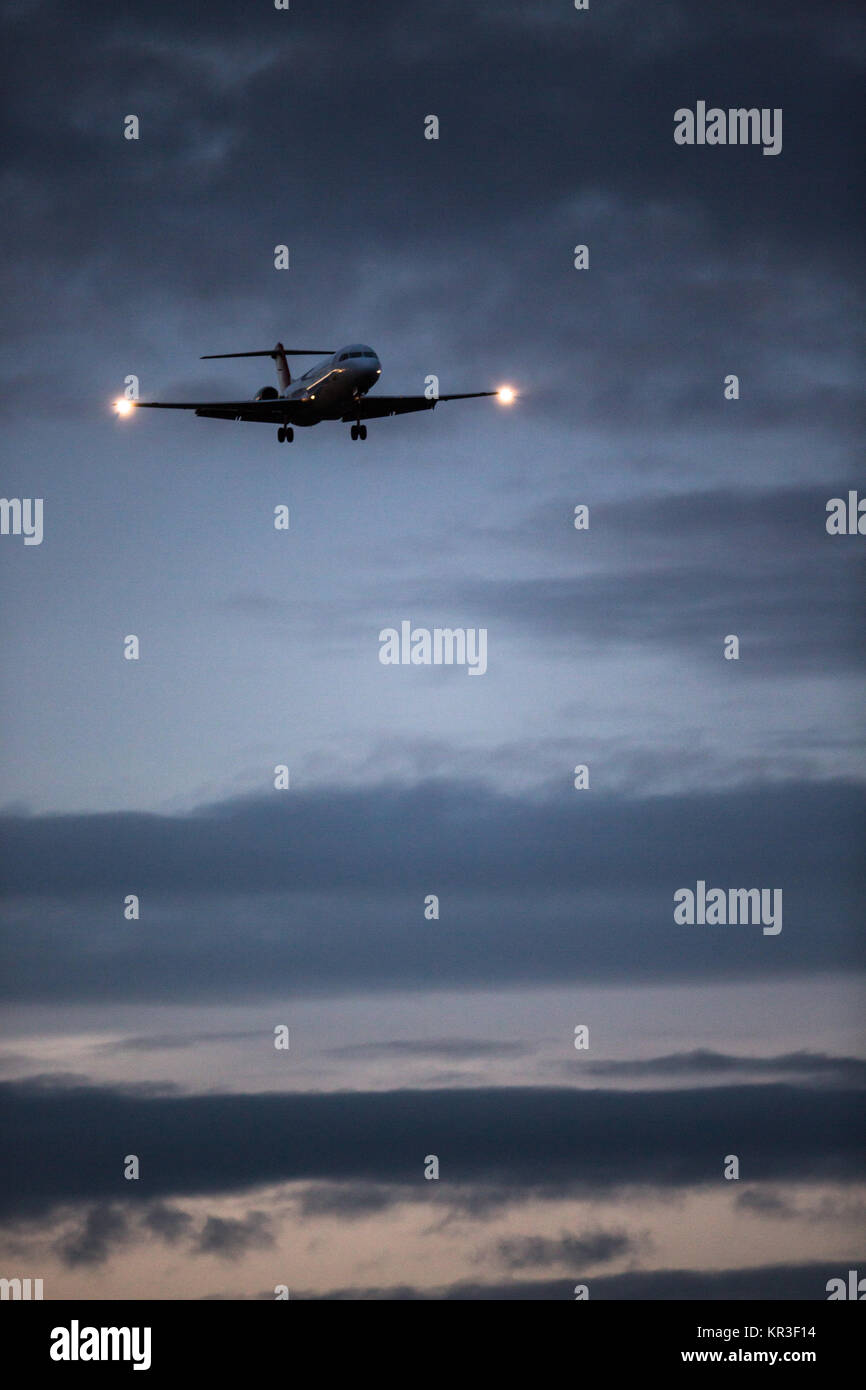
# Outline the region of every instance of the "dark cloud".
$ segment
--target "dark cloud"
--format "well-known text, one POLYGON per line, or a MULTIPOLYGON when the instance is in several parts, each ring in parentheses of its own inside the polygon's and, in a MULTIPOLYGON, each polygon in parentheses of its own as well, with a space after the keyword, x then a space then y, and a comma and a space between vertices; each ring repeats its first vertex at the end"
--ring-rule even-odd
POLYGON ((496 1247, 496 1253, 509 1269, 518 1270, 534 1267, 567 1264, 578 1268, 606 1263, 629 1254, 634 1254, 643 1249, 644 1243, 625 1233, 600 1231, 579 1236, 564 1233, 558 1238, 535 1236, 515 1236, 499 1241, 496 1247))
MULTIPOLYGON (((659 1092, 615 1092, 517 1088, 412 1091, 146 1097, 106 1089, 66 1088, 53 1092, 21 1082, 0 1083, 9 1136, 0 1168, 0 1202, 7 1215, 28 1216, 58 1204, 130 1198, 116 1155, 131 1152, 140 1156, 140 1197, 152 1202, 190 1194, 227 1193, 288 1181, 391 1184, 407 1197, 449 1205, 449 1187, 510 1188, 515 1198, 613 1191, 627 1186, 721 1185, 724 1155, 737 1153, 744 1181, 852 1181, 862 1176, 863 1091, 770 1085, 727 1086, 659 1092), (440 1181, 425 1182, 422 1169, 429 1153, 440 1157, 440 1181), (64 1134, 64 1163, 56 1163, 52 1135, 64 1134)), ((235 1228, 214 1235, 230 1244, 235 1228)), ((253 1222, 256 1238, 265 1231, 253 1222)))
MULTIPOLYGON (((571 498, 556 495, 533 507, 512 524, 477 526, 451 537, 447 578, 420 572, 414 583, 400 582, 401 604, 417 624, 435 626, 441 613, 459 613, 467 626, 487 625, 503 662, 509 661, 508 642, 517 634, 539 660, 577 650, 582 660, 616 652, 669 657, 689 673, 779 681, 806 673, 826 678, 864 670, 866 643, 862 619, 866 573, 859 536, 827 536, 827 503, 859 488, 854 474, 796 488, 715 488, 658 495, 641 485, 638 494, 594 501, 595 490, 580 484, 571 498), (506 566, 501 577, 477 577, 466 557, 467 545, 492 556, 519 555, 519 578, 506 566), (723 659, 723 638, 732 631, 740 638, 740 660, 735 666, 723 659), (590 529, 576 534, 572 521, 577 501, 590 505, 590 529)), ((313 599, 306 610, 306 622, 338 624, 344 641, 356 643, 363 632, 378 634, 385 614, 393 609, 395 577, 393 573, 360 587, 335 618, 322 614, 313 599)), ((220 602, 286 637, 304 621, 292 604, 273 595, 238 593, 220 602)))
MULTIPOLYGON (((488 1300, 545 1301, 574 1300, 575 1283, 587 1283, 591 1300, 607 1299, 624 1300, 728 1301, 777 1300, 825 1301, 827 1281, 845 1275, 849 1266, 857 1266, 858 1260, 820 1263, 782 1264, 740 1269, 712 1270, 655 1270, 586 1277, 579 1266, 569 1278, 487 1284, 465 1282, 442 1288, 423 1290, 409 1286, 334 1289, 324 1294, 292 1289, 293 1299, 371 1300, 488 1300)), ((273 1301, 273 1289, 260 1295, 273 1301)))
POLYGON ((644 1059, 586 1061, 581 1065, 590 1075, 602 1077, 667 1077, 700 1073, 706 1076, 736 1074, 761 1077, 784 1074, 812 1077, 816 1080, 862 1086, 866 1081, 866 1059, 802 1051, 766 1057, 759 1057, 717 1053, 708 1049, 695 1049, 691 1051, 644 1059))
MULTIPOLYGON (((64 1224, 63 1234, 53 1245, 63 1264, 71 1268, 103 1265, 122 1249, 131 1245, 152 1244, 154 1238, 191 1255, 215 1255, 228 1259, 240 1257, 252 1249, 269 1247, 274 1244, 274 1220, 268 1213, 252 1209, 241 1218, 208 1216, 200 1222, 181 1207, 161 1201, 152 1202, 142 1207, 136 1200, 96 1201, 79 1208, 73 1204, 60 1204, 53 1214, 53 1224, 64 1224)), ((40 1222, 26 1215, 12 1218, 8 1231, 24 1233, 16 1245, 23 1251, 29 1251, 28 1241, 41 1237, 40 1222)))
POLYGON ((151 1205, 141 1216, 141 1222, 146 1230, 169 1244, 175 1244, 188 1235, 193 1224, 193 1219, 190 1214, 177 1207, 171 1206, 165 1203, 158 1202, 151 1205))
POLYGON ((478 785, 446 782, 236 799, 186 816, 120 814, 6 818, 4 983, 5 993, 20 998, 157 998, 235 997, 407 985, 438 986, 581 979, 731 978, 802 971, 862 968, 862 936, 856 924, 865 886, 861 856, 864 791, 839 783, 737 788, 728 792, 632 799, 595 790, 517 799, 478 785), (784 906, 782 934, 765 938, 759 926, 683 927, 673 922, 673 893, 700 880, 724 887, 781 887, 784 906), (441 919, 417 929, 406 925, 431 890, 441 895, 441 919), (140 893, 148 929, 121 921, 123 894, 140 893))
POLYGON ((797 1215, 796 1205, 777 1193, 758 1189, 748 1189, 736 1195, 736 1203, 739 1208, 749 1213, 763 1217, 768 1216, 789 1219, 797 1215))
POLYGON ((4 818, 1 827, 7 851, 0 885, 6 895, 129 891, 133 882, 140 892, 208 892, 217 882, 224 893, 379 887, 387 864, 389 886, 418 890, 416 884, 436 881, 452 888, 591 888, 678 886, 702 861, 711 875, 802 885, 818 872, 829 879, 835 870, 862 884, 849 862, 866 806, 864 790, 842 783, 759 786, 714 794, 639 799, 608 795, 599 789, 577 795, 570 790, 556 797, 517 799, 478 785, 449 782, 308 791, 233 799, 181 817, 120 813, 4 818))
POLYGON ((127 1213, 119 1205, 108 1203, 97 1203, 88 1210, 74 1230, 64 1235, 55 1248, 63 1261, 68 1267, 85 1266, 96 1266, 103 1263, 121 1246, 129 1241, 132 1234, 127 1213))
POLYGON ((266 1213, 259 1211, 249 1211, 243 1219, 231 1218, 208 1217, 200 1234, 196 1248, 199 1254, 214 1254, 227 1259, 237 1258, 256 1248, 273 1246, 274 1242, 271 1220, 266 1213))
POLYGON ((398 1186, 368 1182, 329 1182, 308 1184, 298 1196, 296 1206, 299 1215, 304 1218, 331 1216, 344 1220, 360 1219, 388 1209, 407 1199, 407 1192, 398 1186))
POLYGON ((669 652, 679 660, 714 664, 723 679, 722 638, 732 631, 740 637, 739 675, 777 679, 793 673, 840 673, 863 668, 866 657, 863 623, 864 566, 857 537, 829 537, 826 532, 827 503, 858 489, 854 476, 809 487, 743 490, 721 489, 603 501, 591 505, 589 529, 576 535, 571 521, 577 501, 589 502, 586 488, 571 498, 552 499, 512 529, 479 533, 530 551, 547 574, 542 577, 488 579, 420 587, 412 612, 458 602, 462 610, 482 615, 493 631, 515 628, 532 634, 537 644, 578 642, 596 654, 617 647, 669 652))
POLYGON ((785 1221, 807 1222, 824 1225, 837 1222, 850 1230, 866 1229, 866 1204, 858 1200, 827 1193, 813 1201, 793 1200, 771 1189, 747 1188, 736 1194, 736 1206, 761 1218, 769 1217, 785 1221))
POLYGON ((712 559, 717 569, 748 570, 758 575, 783 571, 790 578, 808 550, 815 565, 845 554, 845 567, 852 566, 858 551, 856 538, 833 538, 834 544, 828 546, 826 505, 831 497, 846 498, 849 489, 857 487, 857 478, 828 478, 819 485, 764 487, 710 487, 657 494, 649 491, 591 503, 588 528, 575 535, 573 516, 579 497, 563 494, 546 499, 509 525, 479 525, 476 536, 544 553, 558 568, 567 563, 574 572, 624 570, 637 575, 647 569, 687 570, 703 557, 712 559))
MULTIPOLYGON (((728 568, 721 574, 705 567, 670 566, 662 572, 478 582, 464 587, 459 596, 461 612, 480 614, 491 630, 495 624, 528 629, 543 642, 553 636, 589 647, 594 653, 612 646, 635 644, 661 652, 675 648, 681 661, 715 663, 719 680, 733 681, 733 672, 744 678, 860 670, 866 663, 866 643, 862 632, 860 588, 826 554, 813 573, 800 567, 778 581, 756 586, 754 575, 728 568), (724 640, 730 633, 739 638, 739 658, 736 664, 723 659, 724 640)), ((824 544, 823 519, 820 513, 815 516, 817 544, 824 544)))

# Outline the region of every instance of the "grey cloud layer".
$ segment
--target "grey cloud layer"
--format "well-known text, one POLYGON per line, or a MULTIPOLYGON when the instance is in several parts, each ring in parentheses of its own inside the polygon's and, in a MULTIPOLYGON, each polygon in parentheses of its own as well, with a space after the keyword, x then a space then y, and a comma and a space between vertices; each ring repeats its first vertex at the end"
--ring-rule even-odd
MULTIPOLYGON (((448 1187, 508 1189, 512 1201, 530 1196, 600 1193, 638 1184, 667 1188, 720 1183, 724 1155, 739 1154, 742 1178, 752 1181, 855 1181, 863 1177, 862 1148, 866 1123, 862 1091, 772 1085, 641 1093, 518 1088, 328 1094, 137 1096, 105 1089, 2 1083, 0 1090, 9 1135, 0 1164, 0 1205, 5 1217, 32 1217, 56 1205, 131 1197, 118 1155, 135 1152, 141 1161, 140 1195, 148 1201, 191 1194, 226 1193, 292 1180, 392 1184, 397 1198, 449 1202, 448 1187), (422 1170, 426 1154, 440 1157, 440 1183, 425 1183, 422 1170), (63 1163, 57 1162, 57 1135, 63 1135, 63 1163)), ((255 1222, 241 1231, 213 1228, 209 1243, 221 1247, 247 1235, 258 1240, 263 1232, 255 1222)))
POLYGON ((384 879, 389 886, 415 889, 434 880, 451 888, 530 888, 543 889, 675 887, 697 874, 735 883, 781 881, 802 889, 817 880, 862 889, 865 880, 855 854, 866 808, 866 792, 845 783, 801 784, 792 781, 781 786, 638 800, 591 790, 520 801, 476 784, 449 782, 345 790, 272 792, 264 796, 234 799, 186 816, 173 817, 127 813, 3 818, 0 824, 7 850, 0 887, 5 894, 73 894, 126 891, 226 892, 379 887, 384 879))
MULTIPOLYGON (((440 602, 459 600, 462 611, 483 615, 493 630, 517 627, 543 645, 552 637, 583 645, 569 648, 578 662, 588 645, 594 651, 625 643, 654 652, 674 652, 678 661, 715 663, 721 680, 722 638, 731 631, 740 637, 741 659, 734 669, 741 678, 862 671, 866 660, 863 595, 866 584, 860 537, 828 537, 825 527, 827 501, 857 489, 856 477, 820 486, 747 491, 723 489, 604 502, 591 506, 590 529, 576 536, 568 521, 574 505, 590 496, 585 485, 576 485, 574 496, 533 512, 514 532, 493 533, 490 538, 522 545, 548 569, 546 577, 466 580, 448 592, 441 585, 432 587, 440 602)), ((429 607, 429 583, 423 594, 429 607)))
POLYGON ((114 815, 6 818, 4 990, 15 998, 186 998, 298 993, 403 985, 442 986, 571 979, 711 979, 862 967, 861 913, 864 889, 861 845, 865 793, 855 786, 790 784, 710 795, 631 800, 583 790, 552 799, 516 800, 475 785, 442 783, 330 793, 273 793, 266 798, 237 800, 185 817, 114 815), (768 939, 759 926, 683 927, 673 921, 673 893, 700 880, 709 886, 783 889, 783 932, 768 939), (141 895, 143 923, 123 922, 122 900, 129 891, 141 895), (424 895, 440 894, 441 920, 423 923, 424 895))
MULTIPOLYGON (((354 647, 374 641, 387 613, 411 614, 415 623, 448 621, 489 626, 488 658, 497 667, 514 659, 502 654, 503 639, 516 631, 541 660, 566 646, 577 666, 601 652, 621 648, 690 663, 681 669, 715 669, 717 679, 805 675, 837 676, 862 671, 866 663, 863 598, 866 576, 860 537, 829 537, 825 528, 828 501, 858 490, 855 474, 816 485, 770 489, 721 488, 657 495, 649 493, 590 503, 590 529, 576 534, 572 522, 574 505, 591 500, 594 488, 583 478, 575 481, 573 495, 536 502, 515 525, 478 527, 454 536, 448 554, 449 579, 442 580, 441 554, 436 550, 423 577, 407 585, 397 559, 387 579, 362 589, 327 620, 354 647), (741 658, 736 666, 722 660, 722 640, 730 631, 741 638, 741 658), (513 577, 515 551, 534 576, 513 577)), ((238 592, 225 601, 249 618, 273 625, 284 634, 298 632, 299 616, 288 599, 238 592)), ((314 609, 319 631, 325 615, 314 609)), ((423 574, 423 558, 413 557, 423 574)))
POLYGON ((806 1051, 763 1057, 721 1054, 707 1049, 696 1049, 692 1051, 645 1059, 586 1061, 585 1068, 591 1075, 601 1077, 668 1077, 699 1073, 703 1075, 727 1075, 735 1073, 758 1077, 785 1074, 811 1077, 818 1082, 839 1082, 855 1085, 866 1084, 866 1060, 854 1057, 840 1057, 806 1051))
MULTIPOLYGON (((292 1297, 343 1300, 410 1300, 421 1299, 469 1301, 546 1301, 573 1300, 575 1282, 588 1283, 591 1299, 728 1301, 733 1300, 825 1300, 827 1281, 845 1274, 848 1265, 843 1261, 828 1263, 781 1264, 747 1269, 710 1270, 657 1270, 628 1272, 614 1275, 594 1275, 587 1280, 578 1265, 573 1277, 532 1281, 516 1280, 498 1284, 463 1282, 444 1288, 425 1290, 408 1286, 334 1289, 325 1294, 292 1290, 292 1297)), ((260 1295, 273 1300, 273 1290, 260 1295)))

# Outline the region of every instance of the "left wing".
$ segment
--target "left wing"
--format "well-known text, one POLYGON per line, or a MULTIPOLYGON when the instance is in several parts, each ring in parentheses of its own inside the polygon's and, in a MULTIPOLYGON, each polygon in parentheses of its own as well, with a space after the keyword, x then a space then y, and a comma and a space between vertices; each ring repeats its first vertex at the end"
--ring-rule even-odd
POLYGON ((341 419, 345 422, 384 417, 416 411, 433 409, 438 401, 443 401, 493 396, 499 394, 494 391, 438 395, 432 399, 425 396, 365 396, 353 410, 345 414, 341 419))
POLYGON ((203 403, 190 402, 174 403, 136 401, 136 408, 184 409, 193 411, 199 416, 219 419, 253 421, 268 423, 299 423, 302 418, 310 413, 305 403, 281 398, 270 398, 259 401, 221 402, 203 403))

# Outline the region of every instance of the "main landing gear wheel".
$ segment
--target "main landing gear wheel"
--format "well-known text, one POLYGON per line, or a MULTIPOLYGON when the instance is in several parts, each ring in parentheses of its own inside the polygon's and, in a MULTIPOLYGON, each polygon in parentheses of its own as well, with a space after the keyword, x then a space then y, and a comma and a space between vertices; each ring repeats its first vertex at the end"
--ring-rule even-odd
POLYGON ((359 424, 353 424, 350 432, 352 440, 365 440, 367 437, 367 429, 365 425, 359 424))
POLYGON ((294 432, 292 427, 288 426, 278 428, 278 442, 292 442, 294 438, 294 432))

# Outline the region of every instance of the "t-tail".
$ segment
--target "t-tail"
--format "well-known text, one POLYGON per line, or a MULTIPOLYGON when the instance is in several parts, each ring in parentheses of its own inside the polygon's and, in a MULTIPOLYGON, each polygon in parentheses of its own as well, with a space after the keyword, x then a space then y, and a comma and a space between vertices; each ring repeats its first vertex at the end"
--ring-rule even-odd
POLYGON ((210 360, 218 358, 259 357, 269 357, 274 360, 279 384, 281 391, 285 392, 291 384, 292 379, 287 360, 288 356, 326 356, 331 354, 334 350, 317 350, 287 349, 279 342, 271 349, 258 351, 203 355, 202 360, 210 360))

